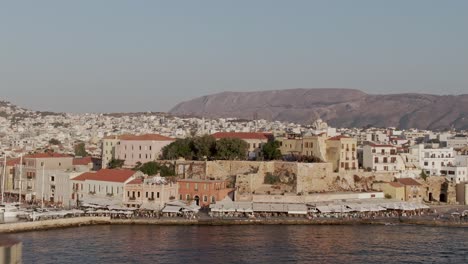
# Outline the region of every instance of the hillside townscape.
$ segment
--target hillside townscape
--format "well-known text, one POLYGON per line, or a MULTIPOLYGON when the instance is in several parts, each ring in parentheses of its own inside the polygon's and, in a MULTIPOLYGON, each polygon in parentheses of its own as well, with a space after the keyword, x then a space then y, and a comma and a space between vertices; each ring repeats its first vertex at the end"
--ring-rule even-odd
MULTIPOLYGON (((123 210, 146 210, 171 216, 191 214, 209 209, 209 215, 252 216, 268 213, 308 215, 353 212, 367 214, 374 211, 401 210, 405 211, 424 210, 430 205, 465 205, 468 200, 468 135, 466 131, 451 129, 436 131, 416 129, 399 129, 394 127, 334 128, 319 118, 308 124, 299 124, 274 121, 227 118, 184 118, 162 113, 112 114, 79 114, 38 112, 24 109, 3 101, 0 107, 0 149, 7 166, 2 162, 3 198, 10 202, 24 202, 31 206, 52 207, 70 210, 114 207, 123 210)), ((33 218, 47 218, 49 214, 37 214, 33 218)), ((133 214, 137 211, 120 211, 122 215, 133 214)), ((77 211, 81 214, 96 214, 91 211, 77 211)), ((100 214, 111 214, 109 210, 100 214)))

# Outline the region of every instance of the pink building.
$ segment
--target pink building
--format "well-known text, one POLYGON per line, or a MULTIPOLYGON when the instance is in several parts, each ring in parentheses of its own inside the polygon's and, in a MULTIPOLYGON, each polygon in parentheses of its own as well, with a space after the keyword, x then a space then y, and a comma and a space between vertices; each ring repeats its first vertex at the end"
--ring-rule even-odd
POLYGON ((137 136, 129 135, 121 136, 115 148, 115 158, 119 160, 125 160, 124 167, 133 167, 139 162, 144 163, 158 159, 161 154, 162 148, 166 146, 175 141, 175 139, 155 134, 148 134, 137 136))

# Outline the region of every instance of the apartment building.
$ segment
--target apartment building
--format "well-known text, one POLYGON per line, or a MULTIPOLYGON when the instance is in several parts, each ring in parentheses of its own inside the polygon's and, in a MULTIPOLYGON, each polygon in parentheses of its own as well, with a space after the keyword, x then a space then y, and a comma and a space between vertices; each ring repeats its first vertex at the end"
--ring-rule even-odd
POLYGON ((177 199, 178 195, 178 184, 175 182, 171 182, 162 177, 156 176, 155 177, 141 178, 137 178, 127 183, 124 188, 124 193, 123 202, 124 206, 136 208, 161 210, 167 202, 177 199))
POLYGON ((182 179, 178 181, 179 191, 179 200, 184 201, 195 201, 196 205, 203 207, 205 207, 222 200, 232 192, 235 190, 227 187, 227 181, 221 180, 204 180, 186 179, 182 179))
POLYGON ((397 151, 397 147, 391 145, 385 144, 367 143, 363 148, 363 168, 372 170, 378 172, 395 172, 404 170, 405 166, 403 161, 397 151))
POLYGON ((147 134, 139 136, 129 135, 120 136, 119 140, 116 144, 115 149, 115 159, 124 160, 124 167, 129 168, 136 166, 138 162, 143 163, 153 161, 158 159, 162 153, 162 149, 166 146, 175 141, 175 139, 163 136, 156 134, 147 134))
POLYGON ((87 203, 91 203, 105 205, 117 205, 122 206, 124 199, 124 189, 126 184, 136 178, 145 176, 143 173, 125 169, 102 169, 96 172, 86 172, 72 179, 72 200, 76 201, 77 200, 87 203))
POLYGON ((358 170, 357 149, 357 139, 341 135, 330 138, 325 141, 326 145, 327 153, 326 151, 327 162, 332 162, 334 171, 358 170))

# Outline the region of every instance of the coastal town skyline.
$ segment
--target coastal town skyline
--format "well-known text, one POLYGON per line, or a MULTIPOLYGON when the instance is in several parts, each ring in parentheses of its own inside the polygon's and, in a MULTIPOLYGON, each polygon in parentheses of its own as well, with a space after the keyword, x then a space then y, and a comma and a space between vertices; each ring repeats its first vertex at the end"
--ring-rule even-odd
POLYGON ((5 2, 0 11, 0 33, 2 37, 0 56, 0 83, 2 95, 16 104, 38 110, 64 112, 112 112, 167 111, 176 104, 196 97, 226 91, 256 91, 298 88, 355 88, 371 94, 400 93, 459 94, 466 93, 468 62, 466 48, 468 41, 464 27, 468 22, 464 12, 468 6, 467 1, 352 1, 296 1, 292 4, 280 1, 242 1, 230 2, 208 1, 205 6, 188 1, 173 3, 154 1, 131 3, 124 1, 81 1, 73 4, 56 1, 5 2))
POLYGON ((2 2, 0 17, 0 264, 43 263, 344 263, 467 263, 468 199, 468 26, 468 0, 406 0, 379 1, 375 0, 231 0, 169 1, 147 0, 106 0, 96 1, 26 0, 2 2))

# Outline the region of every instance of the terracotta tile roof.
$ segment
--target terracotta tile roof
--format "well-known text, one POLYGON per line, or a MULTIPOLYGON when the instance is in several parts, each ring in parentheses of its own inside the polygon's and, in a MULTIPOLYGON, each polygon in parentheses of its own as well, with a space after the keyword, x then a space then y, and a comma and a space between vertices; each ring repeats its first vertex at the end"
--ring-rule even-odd
POLYGON ((84 157, 82 158, 74 158, 73 161, 73 165, 90 165, 88 164, 93 163, 92 158, 93 157, 84 157))
POLYGON ((121 169, 102 169, 96 172, 87 172, 80 175, 72 179, 73 180, 79 181, 92 180, 97 181, 118 182, 123 183, 133 176, 136 172, 132 170, 121 169))
POLYGON ((404 187, 404 185, 398 182, 390 182, 389 185, 393 187, 400 188, 400 187, 404 187))
POLYGON ((329 140, 338 140, 336 141, 343 139, 353 139, 350 137, 342 135, 337 135, 339 136, 335 136, 328 139, 329 140))
POLYGON ((146 134, 144 135, 124 135, 120 136, 120 140, 126 140, 145 141, 174 141, 175 139, 157 134, 146 134))
POLYGON ((212 135, 212 136, 217 139, 228 138, 249 139, 266 140, 269 140, 273 135, 269 133, 253 132, 219 132, 212 135))
POLYGON ((72 158, 72 156, 67 154, 54 153, 50 153, 51 152, 47 153, 38 153, 24 156, 24 158, 28 158, 32 159, 39 158, 72 158))
POLYGON ((413 179, 411 178, 401 178, 396 180, 398 181, 398 182, 404 185, 413 186, 418 186, 422 185, 413 179))
MULTIPOLYGON (((14 166, 20 164, 20 158, 16 158, 12 159, 7 159, 7 163, 6 161, 7 166, 14 166)), ((4 161, 3 159, 0 161, 0 165, 3 166, 4 161)))
POLYGON ((373 147, 397 147, 389 144, 383 144, 369 143, 368 145, 372 146, 373 147))
POLYGON ((138 178, 136 179, 135 179, 127 183, 127 184, 134 185, 142 184, 143 183, 143 179, 142 178, 138 178))

